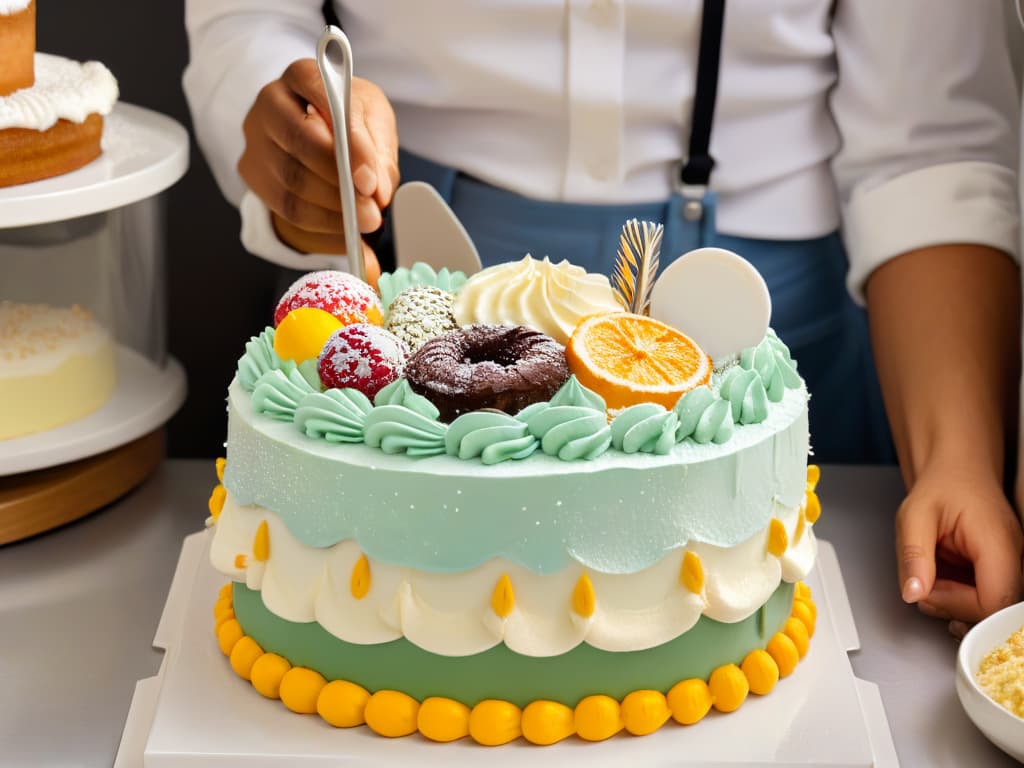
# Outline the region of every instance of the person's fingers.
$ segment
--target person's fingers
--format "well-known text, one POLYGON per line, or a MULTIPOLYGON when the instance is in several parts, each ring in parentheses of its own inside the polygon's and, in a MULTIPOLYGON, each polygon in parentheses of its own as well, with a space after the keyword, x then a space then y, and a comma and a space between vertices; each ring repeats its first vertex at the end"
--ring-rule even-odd
POLYGON ((282 75, 281 80, 287 87, 303 101, 302 107, 305 111, 305 104, 312 104, 323 117, 328 124, 328 132, 330 132, 330 108, 322 78, 315 60, 311 58, 307 58, 294 61, 287 67, 282 75))
POLYGON ((362 90, 364 94, 362 100, 363 117, 366 129, 374 145, 376 157, 376 171, 378 180, 375 198, 382 209, 388 206, 399 181, 398 158, 398 138, 396 118, 390 103, 380 89, 372 83, 366 82, 362 90))
POLYGON ((341 212, 339 188, 310 170, 295 157, 287 153, 274 143, 270 142, 271 146, 266 151, 266 163, 268 171, 278 185, 308 202, 331 211, 341 212))
MULTIPOLYGON (((304 102, 285 87, 267 87, 258 98, 261 102, 257 115, 261 123, 257 130, 262 130, 286 153, 295 157, 305 166, 328 182, 337 184, 337 167, 334 159, 333 137, 328 125, 318 113, 308 111, 304 102)), ((251 132, 243 125, 248 141, 251 132)))
POLYGON ((362 249, 367 281, 372 287, 376 288, 381 274, 381 268, 378 260, 374 252, 364 240, 362 243, 362 249))
MULTIPOLYGON (((272 213, 273 224, 279 238, 299 252, 335 255, 345 254, 346 246, 344 238, 339 232, 330 234, 311 232, 298 228, 272 213)), ((364 241, 360 240, 362 255, 366 269, 367 282, 375 287, 381 273, 380 265, 373 251, 364 241)))
POLYGON ((354 185, 361 194, 368 197, 373 196, 377 191, 379 186, 377 152, 377 148, 366 121, 368 105, 363 97, 352 97, 349 131, 349 151, 354 185))
POLYGON ((309 232, 328 234, 343 234, 343 220, 340 212, 322 207, 304 199, 280 185, 276 184, 263 194, 256 190, 253 190, 263 201, 269 210, 294 226, 309 232))
POLYGON ((1009 526, 985 526, 965 541, 965 554, 973 561, 978 603, 983 617, 1021 600, 1021 535, 1011 511, 1007 509, 1005 513, 1009 526))
POLYGON ((962 639, 970 629, 970 625, 962 621, 956 620, 951 620, 948 626, 949 633, 958 639, 962 639))
POLYGON ((911 496, 904 502, 897 513, 895 534, 900 588, 903 599, 908 603, 916 603, 927 597, 931 591, 935 580, 935 551, 937 536, 937 514, 923 504, 915 504, 911 496))
POLYGON ((918 603, 918 607, 928 615, 943 619, 974 623, 979 621, 987 615, 981 605, 978 592, 974 586, 955 581, 943 579, 937 579, 931 592, 926 600, 918 603))

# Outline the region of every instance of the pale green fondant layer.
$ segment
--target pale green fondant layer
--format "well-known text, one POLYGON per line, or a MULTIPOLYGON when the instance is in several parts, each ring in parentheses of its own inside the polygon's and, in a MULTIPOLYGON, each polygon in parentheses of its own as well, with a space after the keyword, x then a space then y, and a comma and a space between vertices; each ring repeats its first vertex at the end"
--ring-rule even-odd
POLYGON ((727 548, 741 543, 768 526, 776 502, 791 508, 801 505, 805 493, 808 437, 806 389, 788 390, 763 423, 738 428, 728 443, 699 445, 685 440, 665 455, 608 452, 591 461, 566 462, 538 451, 527 460, 485 465, 445 455, 416 458, 388 454, 362 444, 335 444, 306 437, 293 424, 273 421, 254 412, 249 395, 234 381, 229 389, 229 425, 224 483, 239 505, 259 505, 277 513, 295 538, 308 546, 325 547, 353 538, 370 558, 415 569, 436 572, 462 572, 500 556, 538 573, 555 573, 575 561, 597 572, 625 574, 640 571, 693 540, 727 548))
POLYGON ((790 616, 794 587, 783 582, 764 606, 748 618, 730 625, 702 617, 692 629, 670 642, 648 650, 620 653, 598 650, 584 643, 562 656, 532 657, 517 655, 502 645, 472 656, 456 657, 441 656, 424 651, 404 638, 377 645, 356 645, 336 638, 315 622, 295 623, 281 619, 264 606, 260 593, 238 583, 234 583, 234 612, 244 631, 266 651, 279 654, 295 665, 314 669, 330 680, 341 679, 356 683, 372 692, 384 689, 399 690, 420 700, 433 695, 451 698, 472 706, 482 700, 492 698, 509 701, 521 707, 535 700, 553 700, 572 706, 587 695, 604 694, 620 699, 633 690, 650 689, 666 692, 677 682, 691 678, 707 679, 716 666, 740 662, 751 650, 764 647, 790 616))

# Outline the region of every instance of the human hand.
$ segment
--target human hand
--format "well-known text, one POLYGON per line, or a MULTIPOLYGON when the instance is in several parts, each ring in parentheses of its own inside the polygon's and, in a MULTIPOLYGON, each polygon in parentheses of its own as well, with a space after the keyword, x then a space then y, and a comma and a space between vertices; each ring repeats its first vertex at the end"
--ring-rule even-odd
POLYGON ((921 613, 950 621, 950 631, 962 635, 968 626, 994 612, 1021 599, 1021 560, 1024 542, 1021 526, 997 479, 990 474, 961 466, 933 466, 920 474, 896 515, 896 543, 900 585, 903 598, 907 603, 916 603, 921 613))
MULTIPOLYGON (((243 124, 246 145, 238 164, 238 171, 249 187, 271 210, 279 237, 301 250, 328 253, 345 252, 339 186, 326 93, 314 59, 302 59, 290 64, 281 77, 262 88, 243 124)), ((360 78, 353 78, 349 139, 359 230, 364 233, 375 231, 382 223, 382 211, 390 202, 398 181, 397 153, 398 143, 394 113, 385 95, 375 84, 360 78)))

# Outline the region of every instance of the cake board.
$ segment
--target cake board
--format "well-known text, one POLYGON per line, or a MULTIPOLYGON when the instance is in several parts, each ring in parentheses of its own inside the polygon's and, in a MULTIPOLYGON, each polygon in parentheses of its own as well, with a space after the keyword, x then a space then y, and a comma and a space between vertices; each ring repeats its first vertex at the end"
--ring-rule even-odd
POLYGON ((379 737, 367 728, 335 729, 315 715, 301 716, 288 711, 279 701, 266 700, 235 674, 217 646, 213 631, 212 605, 225 578, 209 565, 209 534, 200 532, 186 539, 154 643, 166 653, 157 676, 138 682, 114 768, 225 768, 244 761, 247 767, 372 765, 477 766, 520 766, 527 761, 538 768, 586 763, 587 767, 694 765, 733 768, 760 766, 821 766, 831 768, 895 768, 898 763, 878 687, 855 677, 847 653, 860 646, 834 549, 821 541, 816 569, 807 578, 820 611, 810 651, 794 672, 765 697, 750 696, 739 711, 727 715, 713 711, 696 726, 686 727, 670 722, 655 733, 638 739, 624 732, 602 743, 588 743, 573 737, 550 747, 538 747, 521 740, 496 748, 481 747, 468 739, 449 744, 436 744, 417 735, 392 740, 379 737))

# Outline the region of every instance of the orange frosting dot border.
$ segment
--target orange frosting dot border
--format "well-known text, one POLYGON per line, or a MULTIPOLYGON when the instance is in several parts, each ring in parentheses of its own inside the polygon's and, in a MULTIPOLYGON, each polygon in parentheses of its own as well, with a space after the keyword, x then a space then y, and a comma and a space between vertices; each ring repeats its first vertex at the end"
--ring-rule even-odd
POLYGON ((421 702, 403 692, 386 689, 371 693, 354 682, 326 680, 314 670, 294 666, 277 654, 263 652, 259 645, 242 631, 233 610, 231 582, 221 587, 214 607, 215 633, 220 650, 229 659, 233 670, 266 698, 283 700, 286 707, 303 715, 315 713, 334 727, 352 727, 365 724, 379 735, 393 738, 419 733, 432 741, 447 742, 469 737, 479 744, 493 747, 519 739, 541 746, 553 744, 574 735, 588 741, 602 741, 624 730, 636 736, 651 734, 669 722, 691 725, 700 721, 712 708, 724 713, 738 710, 750 694, 765 695, 775 687, 777 681, 788 676, 807 652, 809 638, 814 634, 817 611, 807 584, 797 582, 791 612, 783 631, 776 633, 763 649, 752 650, 740 664, 726 664, 714 670, 707 680, 696 678, 679 681, 667 694, 652 690, 631 691, 621 701, 602 695, 584 697, 574 708, 544 700, 534 701, 522 709, 511 703, 494 699, 483 700, 473 707, 442 697, 431 697, 421 702))

